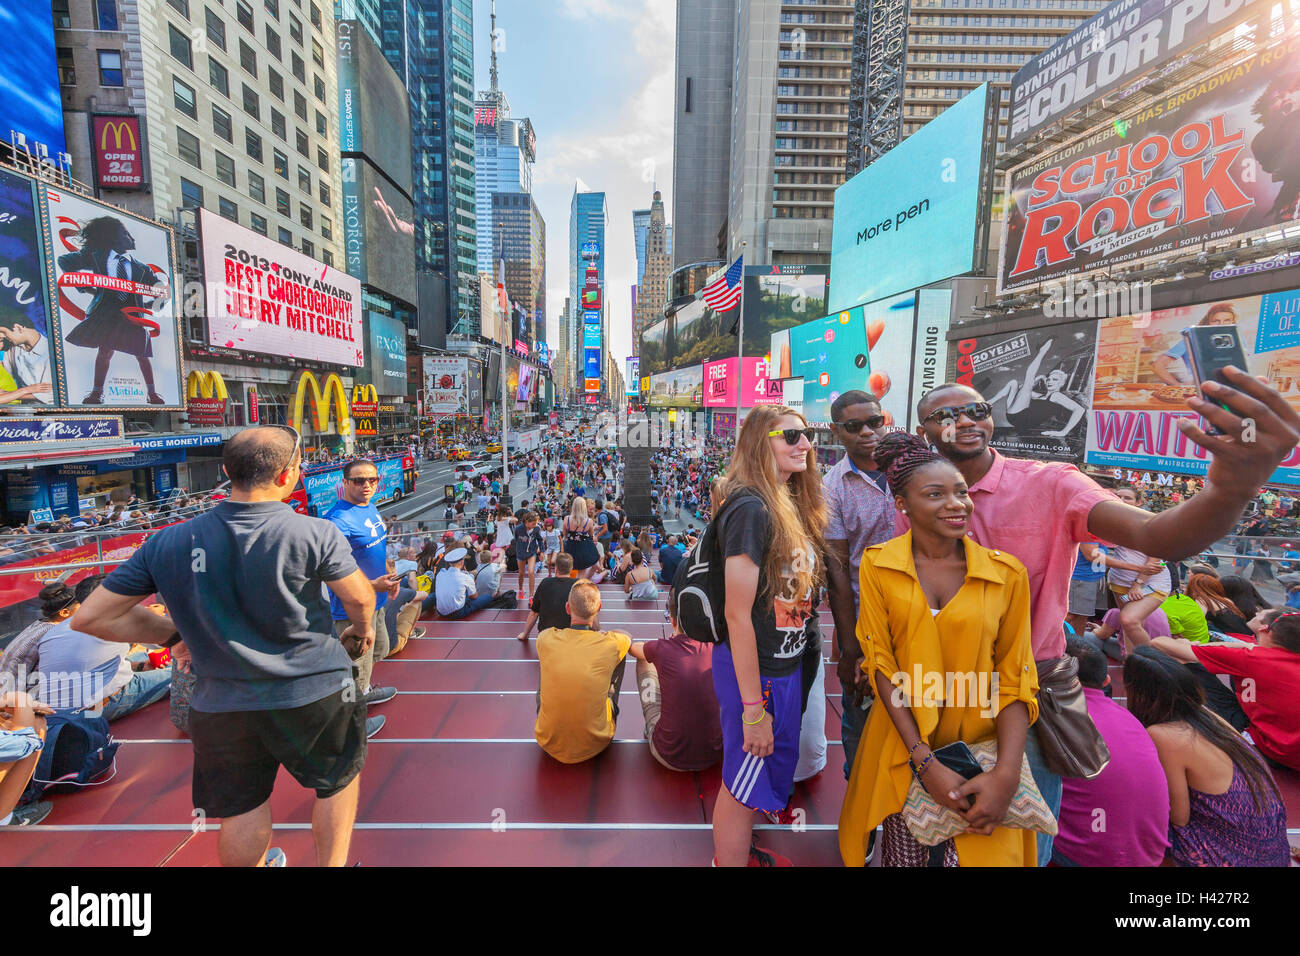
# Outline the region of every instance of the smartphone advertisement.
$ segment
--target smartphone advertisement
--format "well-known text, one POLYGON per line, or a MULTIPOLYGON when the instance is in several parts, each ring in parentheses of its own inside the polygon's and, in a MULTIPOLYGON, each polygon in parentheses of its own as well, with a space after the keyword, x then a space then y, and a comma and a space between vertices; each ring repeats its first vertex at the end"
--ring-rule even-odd
POLYGON ((810 423, 825 424, 830 422, 830 407, 840 394, 851 389, 870 391, 871 372, 866 327, 862 309, 856 308, 836 313, 771 335, 772 374, 777 378, 803 377, 803 414, 810 423))
MULTIPOLYGON (((1216 341, 1215 327, 1239 341, 1250 374, 1264 377, 1300 412, 1300 293, 1299 289, 1241 298, 1213 301, 1140 315, 1102 319, 1099 326, 1093 395, 1088 420, 1086 461, 1090 464, 1199 475, 1207 471, 1208 455, 1179 432, 1175 423, 1178 418, 1200 419, 1185 403, 1197 390, 1192 351, 1202 347, 1202 362, 1214 365, 1214 349, 1235 350, 1236 342, 1216 341)), ((1300 484, 1300 452, 1297 448, 1272 477, 1273 483, 1300 484)))

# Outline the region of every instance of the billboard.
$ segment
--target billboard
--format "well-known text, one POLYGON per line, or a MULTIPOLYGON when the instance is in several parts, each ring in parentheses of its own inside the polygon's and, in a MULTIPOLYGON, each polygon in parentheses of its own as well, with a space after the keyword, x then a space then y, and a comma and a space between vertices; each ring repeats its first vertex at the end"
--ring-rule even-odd
POLYGON ((66 147, 51 5, 43 2, 0 3, 0 35, 8 40, 0 46, 0 139, 8 142, 10 129, 24 135, 30 148, 36 142, 46 144, 52 163, 66 147))
POLYGON ((346 157, 340 160, 344 239, 347 272, 365 284, 413 304, 417 298, 414 211, 412 201, 365 160, 346 157))
POLYGON ((100 189, 139 189, 145 185, 145 152, 141 119, 135 114, 126 115, 94 114, 91 125, 93 180, 100 189))
POLYGON ((1300 34, 1182 86, 1067 145, 1007 172, 1007 207, 998 274, 1000 292, 1139 259, 1238 238, 1256 232, 1295 224, 1300 218, 1300 173, 1296 169, 1294 90, 1300 80, 1300 34))
POLYGON ((468 370, 467 374, 469 415, 481 415, 483 411, 483 384, 482 380, 483 366, 479 361, 471 359, 468 362, 468 370))
POLYGON ((199 214, 207 302, 209 345, 355 367, 364 365, 363 331, 360 282, 355 278, 204 209, 199 214))
POLYGON ((518 405, 525 404, 533 398, 537 370, 532 366, 525 363, 520 365, 518 376, 518 383, 515 398, 518 405))
POLYGON ((370 383, 375 386, 379 394, 389 396, 407 394, 406 327, 400 320, 367 310, 366 314, 369 324, 369 357, 368 368, 370 383))
POLYGON ((44 263, 42 232, 33 181, 0 168, 0 276, 4 293, 0 297, 0 404, 58 405, 51 361, 49 308, 44 263))
POLYGON ((601 344, 601 328, 599 324, 594 325, 584 324, 583 329, 582 347, 599 349, 601 344))
POLYGON ((829 423, 831 405, 841 393, 853 389, 868 390, 871 371, 866 325, 860 308, 841 312, 773 334, 770 341, 773 373, 778 379, 803 378, 803 413, 810 422, 829 423))
POLYGON ((838 311, 972 271, 979 264, 981 198, 986 192, 989 86, 984 83, 835 190, 832 240, 830 310, 838 311))
POLYGON ((465 357, 423 356, 423 365, 425 388, 425 415, 468 414, 468 384, 469 362, 465 357))
POLYGON ((659 407, 703 407, 703 365, 697 365, 692 367, 651 375, 649 405, 659 407))
POLYGON ((764 404, 778 404, 782 402, 781 383, 771 376, 769 365, 765 358, 746 356, 742 359, 734 357, 704 364, 703 369, 703 404, 705 408, 736 408, 739 400, 740 407, 746 408, 764 404), (738 368, 742 374, 737 375, 738 368))
POLYGON ((75 194, 43 187, 46 215, 50 225, 53 250, 51 299, 57 298, 55 367, 60 370, 67 407, 100 406, 151 408, 184 406, 179 332, 173 300, 171 231, 158 224, 75 194))
POLYGON ((733 329, 737 318, 735 310, 721 315, 715 312, 699 297, 657 322, 643 329, 641 345, 641 375, 652 375, 675 368, 697 365, 735 355, 738 346, 733 329))
POLYGON ((1136 82, 1184 52, 1193 49, 1253 16, 1270 14, 1275 0, 1191 0, 1133 0, 1110 4, 1039 55, 1025 62, 1011 80, 1008 149, 1089 102, 1120 90, 1120 99, 1138 92, 1148 84, 1136 82))
POLYGON ((955 342, 955 373, 950 379, 978 390, 993 407, 993 445, 1011 456, 1078 463, 1082 460, 1087 431, 1087 411, 1092 391, 1097 335, 1097 322, 1082 321, 1033 330, 977 336, 955 342))
MULTIPOLYGON (((829 278, 824 267, 799 265, 745 266, 743 279, 744 339, 741 354, 748 356, 762 356, 767 354, 772 333, 786 329, 828 313, 827 298, 829 278)), ((734 311, 724 316, 723 325, 729 329, 736 319, 734 311)))
MULTIPOLYGON (((1185 404, 1196 389, 1181 346, 1181 329, 1197 325, 1232 324, 1238 329, 1250 374, 1264 376, 1292 407, 1300 412, 1300 288, 1286 291, 1224 300, 1206 300, 1201 304, 1151 312, 1148 316, 1121 316, 1101 320, 1097 334, 1095 376, 1090 413, 1087 417, 1087 462, 1099 465, 1200 475, 1207 471, 1208 457, 1173 425, 1177 418, 1199 419, 1185 404)), ((1296 448, 1273 476, 1272 482, 1300 485, 1300 447, 1296 448)))
POLYGON ((411 133, 407 91, 402 81, 361 24, 355 20, 340 20, 335 23, 338 74, 340 152, 362 156, 408 197, 412 192, 411 133))
POLYGON ((639 370, 640 360, 638 356, 630 356, 625 359, 625 394, 628 396, 634 396, 639 395, 639 370))
POLYGON ((584 350, 584 377, 589 378, 599 378, 601 371, 601 354, 599 349, 588 348, 584 350))

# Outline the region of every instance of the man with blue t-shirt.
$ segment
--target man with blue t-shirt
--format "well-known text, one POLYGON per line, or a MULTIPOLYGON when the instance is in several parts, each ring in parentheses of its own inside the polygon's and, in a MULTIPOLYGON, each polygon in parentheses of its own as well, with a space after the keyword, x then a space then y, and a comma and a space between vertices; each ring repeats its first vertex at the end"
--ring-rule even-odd
MULTIPOLYGON (((398 693, 394 687, 370 687, 370 680, 374 664, 389 655, 390 643, 384 608, 389 598, 396 598, 400 585, 400 577, 387 573, 386 553, 387 531, 377 509, 371 503, 380 481, 377 465, 367 459, 357 459, 344 464, 342 489, 343 497, 324 517, 341 531, 349 544, 356 564, 370 581, 376 593, 376 609, 374 615, 375 642, 372 651, 353 664, 358 688, 367 706, 373 706, 390 700, 398 693)), ((331 611, 337 633, 348 626, 346 610, 337 597, 331 594, 331 611)))

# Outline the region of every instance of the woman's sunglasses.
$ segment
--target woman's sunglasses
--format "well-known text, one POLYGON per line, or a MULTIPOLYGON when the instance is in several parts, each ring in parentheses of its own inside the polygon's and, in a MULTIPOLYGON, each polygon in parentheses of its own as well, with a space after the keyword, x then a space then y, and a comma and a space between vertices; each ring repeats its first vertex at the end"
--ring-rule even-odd
POLYGON ((768 434, 768 437, 782 436, 788 445, 792 446, 797 446, 801 437, 806 437, 811 444, 814 441, 815 429, 810 427, 803 429, 794 429, 796 428, 771 430, 768 434))
POLYGON ((858 434, 864 426, 874 430, 882 427, 885 423, 885 419, 883 415, 876 415, 863 420, 846 420, 842 422, 835 423, 838 427, 851 434, 858 434))
POLYGON ((992 406, 986 402, 974 402, 963 405, 939 408, 922 419, 922 424, 934 420, 942 422, 955 422, 964 415, 973 421, 981 421, 990 417, 992 413, 992 406))

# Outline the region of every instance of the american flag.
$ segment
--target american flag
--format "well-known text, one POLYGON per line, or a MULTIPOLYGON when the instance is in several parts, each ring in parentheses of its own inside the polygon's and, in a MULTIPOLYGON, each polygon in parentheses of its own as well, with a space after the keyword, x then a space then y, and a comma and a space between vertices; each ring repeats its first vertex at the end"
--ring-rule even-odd
POLYGON ((702 296, 707 305, 716 313, 725 313, 735 308, 742 294, 743 254, 723 275, 703 289, 702 296))

